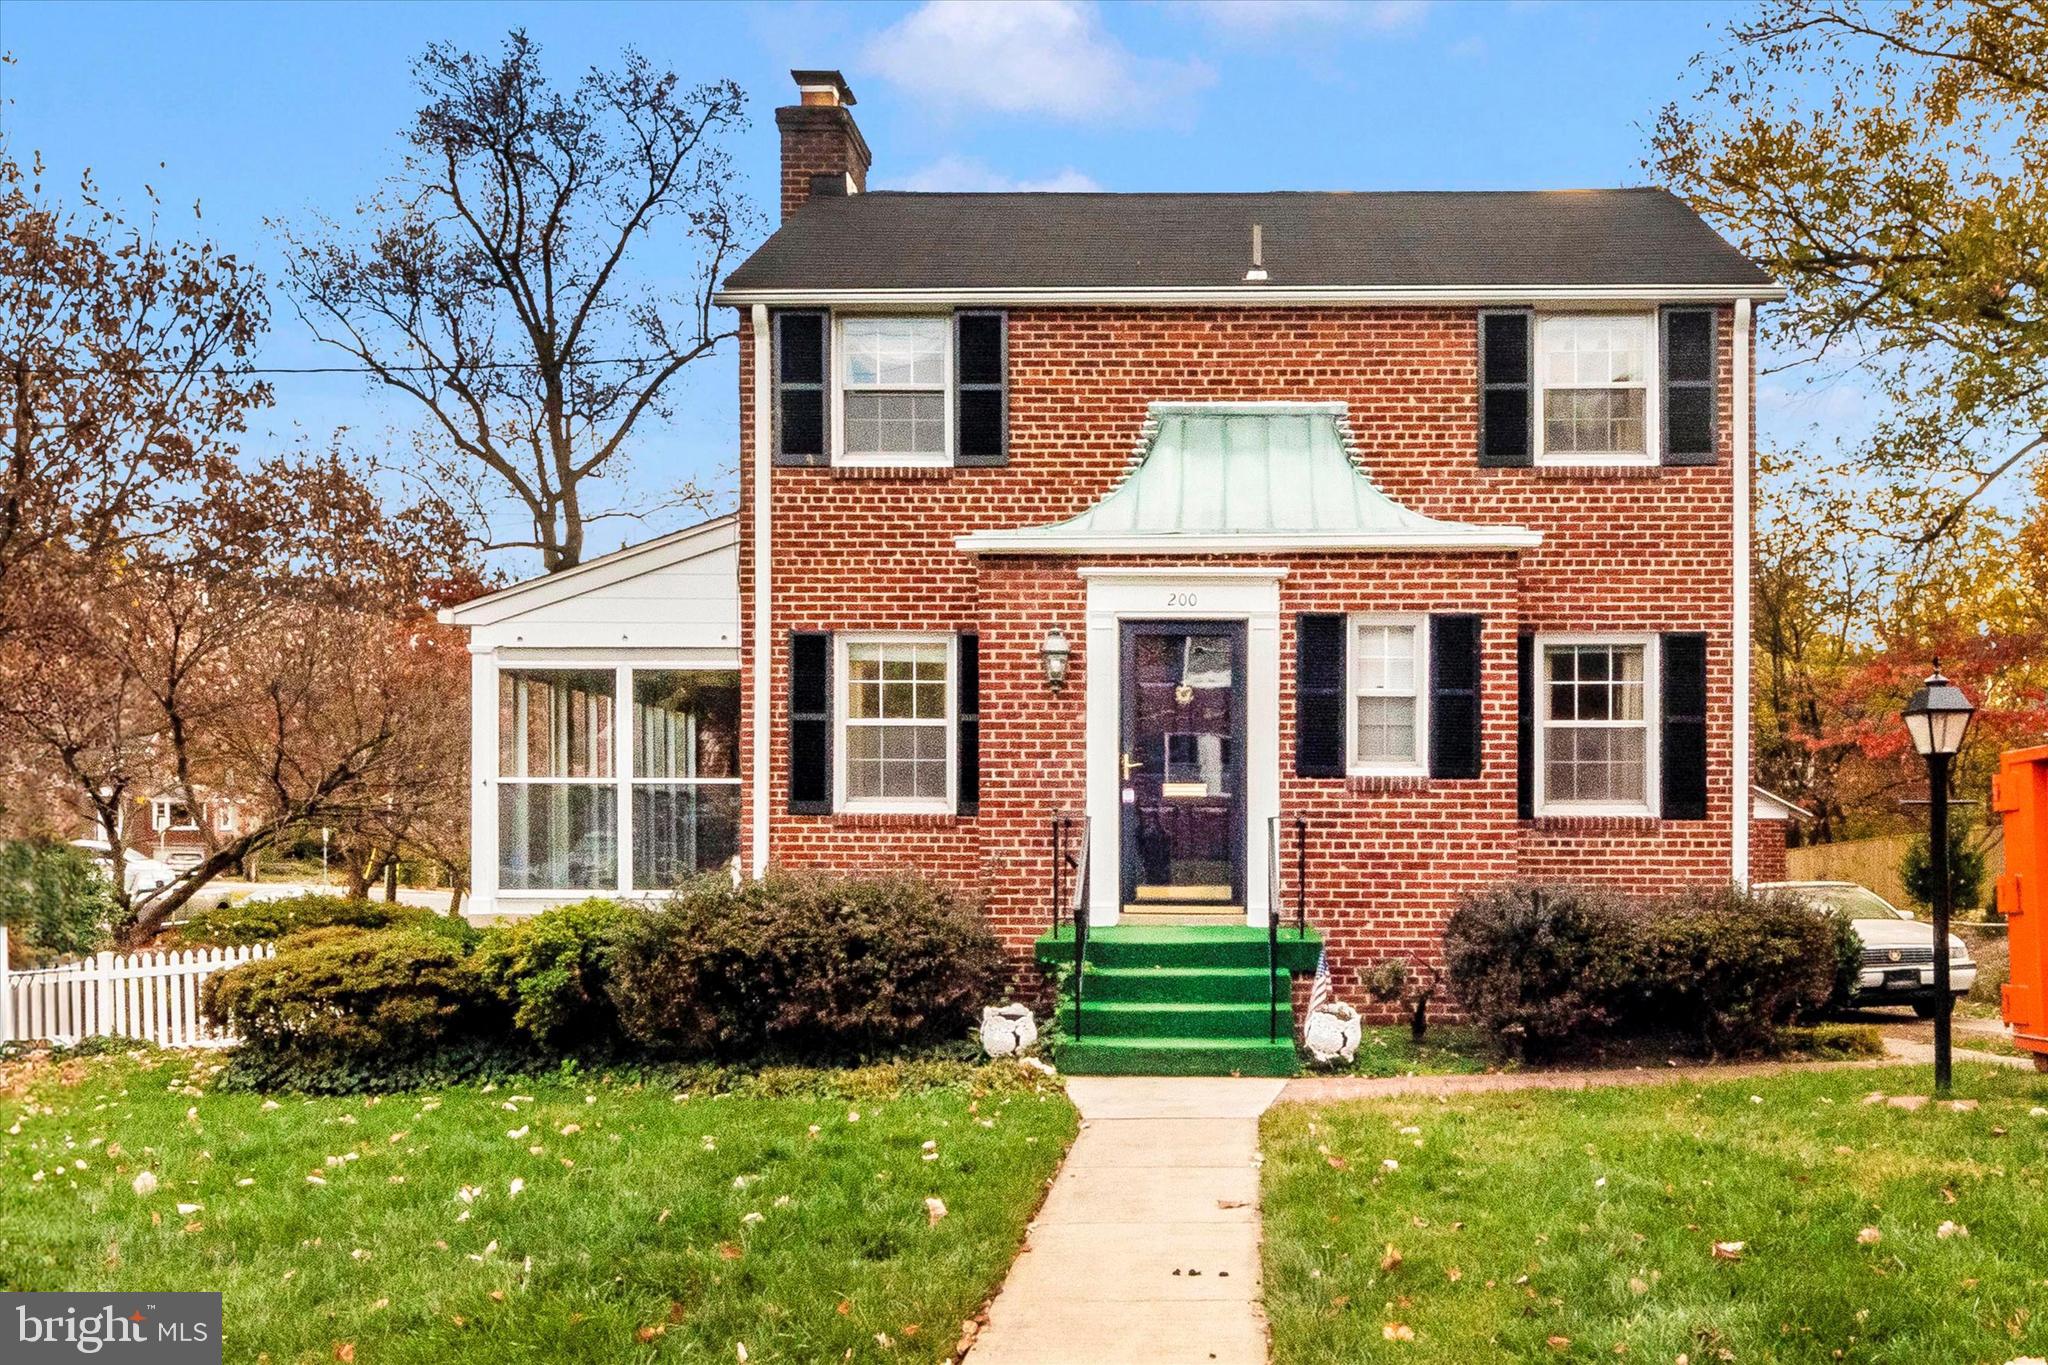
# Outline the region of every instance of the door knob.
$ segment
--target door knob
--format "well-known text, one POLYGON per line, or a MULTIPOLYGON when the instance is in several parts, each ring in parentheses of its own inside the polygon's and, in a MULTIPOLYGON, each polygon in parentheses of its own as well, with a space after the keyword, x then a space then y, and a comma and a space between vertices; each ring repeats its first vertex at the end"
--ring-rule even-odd
POLYGON ((1140 762, 1127 752, 1121 756, 1122 777, 1123 781, 1129 782, 1135 770, 1142 766, 1140 762))

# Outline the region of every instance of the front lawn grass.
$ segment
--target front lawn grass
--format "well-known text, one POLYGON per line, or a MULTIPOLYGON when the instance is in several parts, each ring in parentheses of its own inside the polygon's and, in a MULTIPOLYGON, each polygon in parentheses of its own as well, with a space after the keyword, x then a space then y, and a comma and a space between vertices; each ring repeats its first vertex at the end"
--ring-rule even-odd
POLYGON ((1276 1362, 1396 1361, 1430 1365, 1497 1360, 1863 1362, 2001 1362, 2048 1353, 2048 1115, 2048 1079, 2002 1068, 1960 1067, 1956 1094, 1982 1101, 1974 1113, 1863 1104, 1866 1093, 1926 1094, 1927 1069, 1817 1070, 1731 1082, 1274 1107, 1264 1119, 1265 1284, 1276 1362))
POLYGON ((566 1078, 346 1100, 204 1092, 208 1061, 164 1054, 39 1066, 0 1100, 0 1288, 12 1290, 221 1290, 227 1359, 332 1362, 377 1362, 698 1360, 735 1361, 943 1360, 1003 1274, 1077 1124, 1064 1095, 1015 1067, 957 1072, 955 1083, 909 1092, 872 1073, 852 1073, 856 1098, 741 1098, 566 1078), (139 1197, 131 1183, 147 1169, 157 1190, 139 1197))
POLYGON ((1422 1040, 1416 1041, 1407 1027, 1365 1026, 1361 1031, 1360 1043, 1352 1063, 1327 1069, 1311 1066, 1309 1074, 1332 1074, 1382 1078, 1424 1075, 1477 1074, 1516 1067, 1479 1030, 1467 1027, 1438 1025, 1429 1029, 1422 1040))

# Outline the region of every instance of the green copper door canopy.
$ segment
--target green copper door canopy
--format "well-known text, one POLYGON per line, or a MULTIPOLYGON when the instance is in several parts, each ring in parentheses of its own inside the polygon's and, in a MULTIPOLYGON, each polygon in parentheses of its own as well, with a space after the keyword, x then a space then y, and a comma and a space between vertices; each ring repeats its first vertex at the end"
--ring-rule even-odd
POLYGON ((957 539, 959 549, 987 553, 1226 553, 1304 550, 1490 550, 1531 548, 1540 542, 1540 533, 1513 526, 1483 526, 1437 520, 1404 508, 1378 489, 1358 466, 1343 402, 1152 403, 1133 466, 1120 483, 1092 507, 1071 519, 1050 525, 973 533, 957 539))

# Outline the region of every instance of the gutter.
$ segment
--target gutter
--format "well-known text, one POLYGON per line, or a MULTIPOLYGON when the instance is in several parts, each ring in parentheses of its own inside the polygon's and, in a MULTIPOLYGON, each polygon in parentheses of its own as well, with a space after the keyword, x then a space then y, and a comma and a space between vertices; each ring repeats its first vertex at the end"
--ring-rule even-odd
POLYGON ((1548 303, 1723 303, 1782 300, 1787 294, 1782 285, 1681 284, 1609 286, 1513 285, 1370 286, 1301 286, 1239 283, 1223 286, 1061 286, 862 288, 727 288, 712 295, 714 304, 732 307, 816 307, 1100 305, 1271 305, 1398 304, 1514 305, 1548 303))

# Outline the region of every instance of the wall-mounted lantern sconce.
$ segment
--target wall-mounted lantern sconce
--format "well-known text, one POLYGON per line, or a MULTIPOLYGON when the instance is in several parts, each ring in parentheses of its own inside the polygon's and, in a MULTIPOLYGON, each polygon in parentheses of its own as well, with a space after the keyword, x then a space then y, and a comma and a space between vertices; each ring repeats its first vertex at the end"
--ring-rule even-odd
POLYGON ((1065 634, 1055 625, 1048 630, 1041 645, 1041 654, 1047 686, 1051 691, 1058 692, 1063 690, 1068 678, 1071 648, 1065 634))

